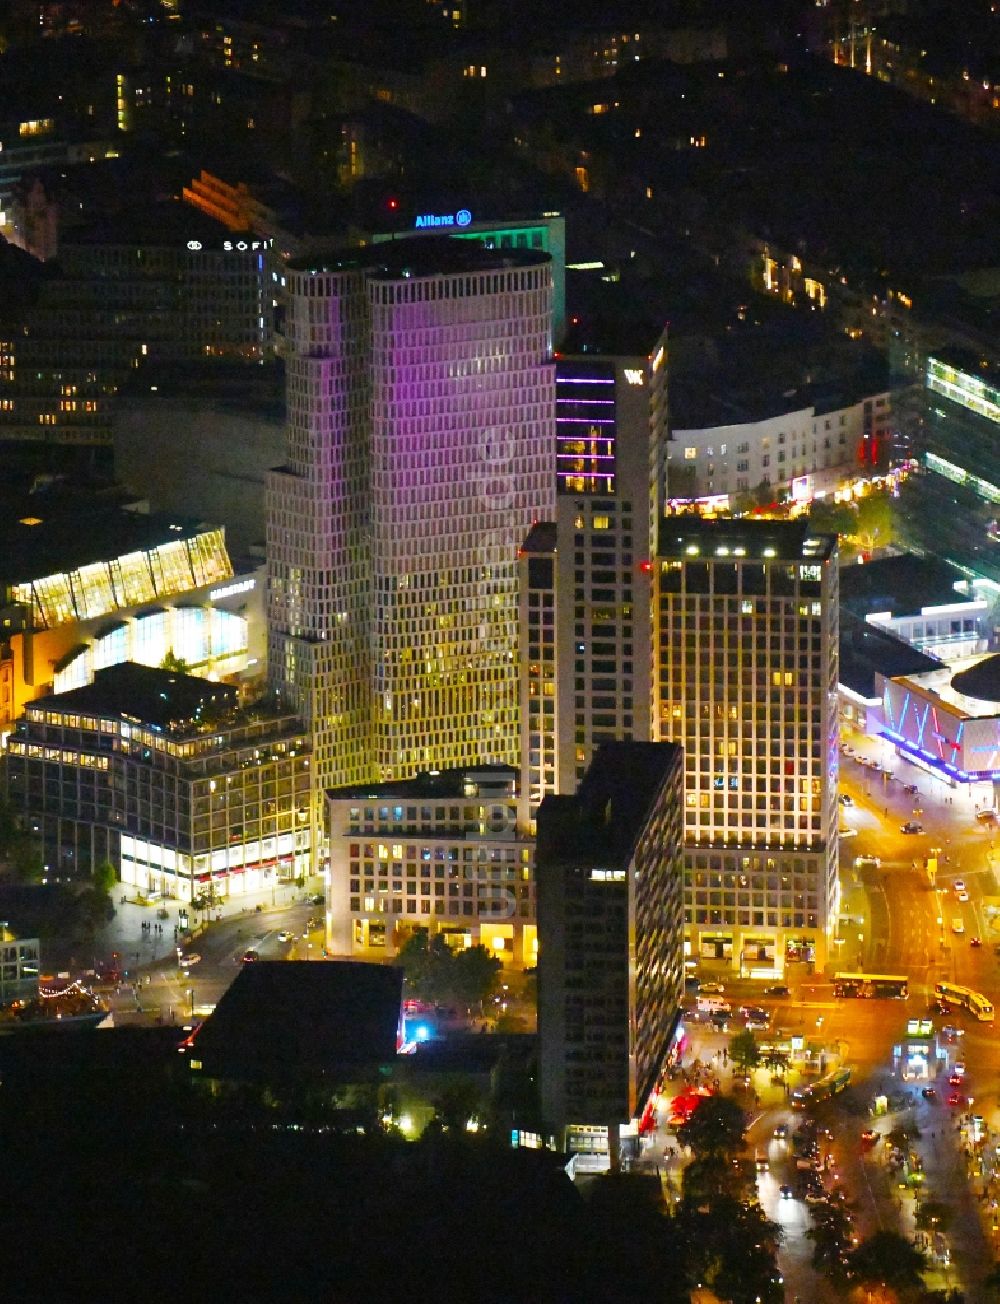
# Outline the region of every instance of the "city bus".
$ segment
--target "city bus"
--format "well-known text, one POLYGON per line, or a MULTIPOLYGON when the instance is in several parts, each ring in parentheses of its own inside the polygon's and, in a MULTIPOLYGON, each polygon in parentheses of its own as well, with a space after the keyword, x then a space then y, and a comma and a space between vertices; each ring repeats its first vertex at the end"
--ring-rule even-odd
POLYGON ((983 995, 971 989, 948 982, 943 981, 935 983, 934 991, 936 999, 960 1004, 980 1021, 992 1022, 994 1018, 994 1008, 991 1002, 983 995))
POLYGON ((850 1084, 851 1070, 846 1068, 835 1072, 810 1084, 799 1086, 791 1094, 791 1105, 793 1109, 801 1109, 820 1102, 840 1093, 850 1084))
POLYGON ((907 976, 858 973, 836 973, 834 977, 835 996, 840 997, 850 997, 868 999, 906 999, 908 995, 908 980, 907 976))

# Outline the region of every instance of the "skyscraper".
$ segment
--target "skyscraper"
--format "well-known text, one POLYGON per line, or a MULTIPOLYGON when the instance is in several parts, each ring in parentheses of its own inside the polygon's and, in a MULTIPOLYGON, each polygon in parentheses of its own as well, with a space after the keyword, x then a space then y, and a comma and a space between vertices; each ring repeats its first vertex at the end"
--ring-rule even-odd
POLYGON ((650 582, 655 484, 661 478, 665 444, 664 337, 647 356, 579 355, 557 360, 556 519, 535 524, 522 545, 520 590, 521 726, 522 790, 533 810, 548 792, 574 792, 600 744, 625 739, 650 739, 650 582))
POLYGON ((539 1029, 541 1097, 546 1129, 566 1150, 606 1154, 614 1164, 622 1134, 636 1136, 636 1125, 661 1074, 673 1041, 683 988, 682 875, 681 869, 683 764, 678 746, 618 741, 599 748, 575 796, 548 796, 539 808, 536 859, 539 949, 539 1029))
POLYGON ((272 682, 303 713, 314 734, 317 789, 490 761, 514 763, 517 752, 517 548, 534 519, 551 514, 553 496, 554 373, 551 358, 552 287, 548 254, 529 250, 487 250, 469 241, 422 238, 294 260, 288 267, 286 328, 288 461, 268 479, 268 524, 270 665, 272 682))
POLYGON ((708 966, 759 976, 781 973, 789 961, 825 963, 827 942, 837 920, 837 806, 838 556, 835 536, 810 535, 807 522, 676 517, 662 521, 654 577, 653 679, 657 712, 654 737, 683 744, 685 772, 685 912, 690 953, 708 966))

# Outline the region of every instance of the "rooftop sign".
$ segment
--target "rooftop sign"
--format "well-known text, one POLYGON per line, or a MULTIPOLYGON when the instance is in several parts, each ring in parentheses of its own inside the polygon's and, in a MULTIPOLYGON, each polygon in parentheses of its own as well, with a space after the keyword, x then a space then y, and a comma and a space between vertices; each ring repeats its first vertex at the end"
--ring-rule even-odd
POLYGON ((472 216, 469 210, 463 208, 452 214, 437 215, 433 214, 420 215, 415 220, 415 229, 423 229, 441 227, 468 227, 472 221, 472 216))

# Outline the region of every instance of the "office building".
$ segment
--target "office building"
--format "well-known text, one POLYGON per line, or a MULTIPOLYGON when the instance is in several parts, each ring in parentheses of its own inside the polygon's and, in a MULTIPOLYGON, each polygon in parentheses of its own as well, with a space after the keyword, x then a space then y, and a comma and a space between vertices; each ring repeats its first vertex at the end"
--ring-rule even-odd
POLYGON ((31 702, 8 741, 7 794, 15 813, 42 838, 46 865, 53 874, 86 875, 105 859, 117 868, 124 884, 142 894, 156 893, 185 902, 247 896, 273 902, 276 889, 309 872, 310 859, 310 744, 300 721, 269 699, 240 708, 236 688, 187 675, 127 662, 98 671, 92 684, 31 702))
POLYGON ((531 250, 549 254, 552 283, 552 340, 558 348, 566 334, 566 254, 565 219, 560 213, 548 213, 532 218, 491 221, 461 208, 457 213, 415 213, 404 231, 375 233, 372 238, 375 243, 403 238, 440 236, 443 231, 489 250, 518 252, 531 250))
POLYGON ((269 671, 272 683, 306 720, 314 740, 317 790, 487 762, 515 763, 518 748, 517 621, 517 550, 533 520, 551 516, 553 495, 554 374, 551 359, 551 277, 549 256, 537 251, 486 250, 470 241, 404 240, 289 262, 285 338, 288 436, 287 462, 268 477, 269 671))
POLYGON ((917 547, 947 558, 972 575, 1000 582, 1000 508, 1000 364, 991 358, 961 350, 947 350, 927 359, 921 408, 922 421, 916 437, 918 457, 925 474, 911 479, 903 491, 905 530, 917 547))
POLYGON ((685 909, 689 951, 707 973, 716 968, 745 975, 774 976, 792 962, 810 962, 822 969, 836 921, 837 886, 838 662, 838 582, 836 537, 810 535, 807 522, 675 517, 663 521, 654 572, 653 673, 657 714, 654 737, 683 744, 685 772, 685 909))
POLYGON ((442 936, 453 949, 481 944, 506 965, 531 968, 537 961, 533 844, 520 817, 516 769, 508 766, 472 766, 443 772, 422 773, 409 780, 336 789, 327 793, 330 866, 327 906, 328 949, 335 954, 369 959, 394 955, 418 927, 442 936))
POLYGON ((556 519, 535 524, 520 548, 519 608, 521 680, 521 787, 534 811, 548 792, 574 792, 599 745, 609 741, 650 739, 650 567, 653 508, 662 479, 665 438, 665 334, 647 355, 574 355, 557 359, 556 519))
POLYGON ((662 1072, 674 1041, 683 989, 683 906, 682 901, 683 765, 679 746, 621 741, 600 747, 575 796, 548 796, 539 808, 537 856, 539 949, 538 1004, 542 1110, 546 1130, 560 1149, 602 1157, 597 1161, 616 1165, 624 1139, 626 1149, 636 1145, 638 1123, 662 1072))

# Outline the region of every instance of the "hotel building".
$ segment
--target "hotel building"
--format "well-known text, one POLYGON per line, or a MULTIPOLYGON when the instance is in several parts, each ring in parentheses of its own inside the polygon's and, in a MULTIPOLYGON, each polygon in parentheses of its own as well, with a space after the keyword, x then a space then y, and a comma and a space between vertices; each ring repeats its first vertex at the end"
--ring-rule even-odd
POLYGON ((662 523, 654 577, 653 620, 653 678, 658 712, 654 736, 683 744, 685 773, 685 912, 689 953, 706 967, 759 976, 780 974, 788 962, 807 961, 822 969, 836 921, 837 885, 838 575, 836 537, 809 535, 808 523, 676 517, 662 523))
POLYGON ((551 516, 555 384, 551 352, 552 287, 549 255, 531 250, 488 250, 464 240, 418 238, 291 261, 287 275, 288 311, 285 328, 288 455, 268 481, 269 669, 272 683, 303 716, 314 738, 317 790, 487 762, 515 763, 518 748, 517 549, 533 521, 551 516))
POLYGON ((521 548, 519 598, 521 680, 522 788, 533 811, 548 792, 574 792, 601 743, 625 739, 648 740, 650 733, 650 573, 653 485, 662 480, 661 454, 665 438, 665 338, 646 356, 582 355, 557 359, 556 518, 533 525, 521 548))
POLYGON ((600 747, 575 796, 547 796, 539 810, 537 856, 539 949, 538 1000, 541 1098, 546 1130, 560 1149, 598 1155, 615 1166, 623 1143, 636 1146, 638 1124, 672 1050, 683 990, 683 763, 679 746, 621 741, 600 747))
POLYGON ((236 688, 165 670, 125 663, 98 671, 92 684, 31 702, 8 742, 7 796, 15 812, 42 838, 46 863, 52 874, 86 874, 103 859, 120 868, 121 881, 141 894, 154 892, 183 901, 263 894, 308 872, 310 857, 310 760, 308 739, 299 720, 267 701, 240 708, 236 688))
POLYGON ((454 949, 481 944, 506 965, 532 967, 537 961, 534 886, 534 843, 520 823, 516 768, 500 765, 421 773, 409 780, 336 789, 327 793, 330 873, 327 901, 327 948, 334 954, 371 959, 394 955, 417 928, 441 935, 454 949))

